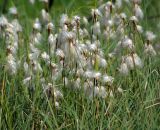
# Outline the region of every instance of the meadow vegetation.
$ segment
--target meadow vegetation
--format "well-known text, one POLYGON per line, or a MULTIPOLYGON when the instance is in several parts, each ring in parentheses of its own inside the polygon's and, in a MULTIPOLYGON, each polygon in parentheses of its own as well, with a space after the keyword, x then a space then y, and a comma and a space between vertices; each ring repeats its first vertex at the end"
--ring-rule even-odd
POLYGON ((12 0, 7 2, 6 11, 2 11, 4 7, 0 5, 0 107, 0 129, 7 129, 11 130, 18 129, 46 130, 50 129, 57 130, 104 130, 108 129, 113 130, 156 130, 160 129, 160 60, 160 13, 160 1, 150 0, 59 0, 54 0, 52 8, 48 9, 48 0, 12 0))

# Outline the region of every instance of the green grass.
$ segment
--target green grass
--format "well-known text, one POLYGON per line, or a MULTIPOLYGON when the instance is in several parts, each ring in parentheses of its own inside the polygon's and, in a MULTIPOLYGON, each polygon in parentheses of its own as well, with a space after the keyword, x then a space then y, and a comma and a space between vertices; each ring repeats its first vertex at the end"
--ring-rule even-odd
MULTIPOLYGON (((117 61, 110 61, 109 70, 109 74, 113 75, 116 80, 113 85, 113 90, 120 86, 125 90, 123 94, 115 92, 113 98, 108 98, 104 100, 96 98, 92 101, 87 98, 81 90, 73 92, 73 90, 64 88, 61 83, 57 83, 58 88, 63 91, 64 97, 61 102, 59 110, 55 109, 53 104, 53 100, 48 98, 43 92, 39 80, 39 74, 36 75, 35 83, 36 87, 33 93, 28 91, 27 87, 22 84, 24 71, 20 68, 16 76, 10 76, 3 67, 5 63, 6 52, 5 51, 5 44, 3 39, 0 39, 0 129, 16 130, 27 130, 34 129, 41 130, 45 129, 62 130, 104 130, 108 129, 113 130, 156 130, 160 129, 160 103, 160 79, 160 59, 158 54, 155 58, 143 59, 144 63, 144 67, 140 70, 138 69, 127 77, 123 77, 114 71, 118 65, 117 61)), ((20 55, 20 59, 24 60, 23 53, 27 51, 26 47, 29 41, 29 37, 32 30, 31 27, 35 17, 40 16, 40 11, 43 6, 39 3, 35 6, 31 5, 25 0, 12 0, 9 5, 15 5, 19 11, 19 19, 24 31, 22 36, 25 40, 21 46, 20 55)), ((50 12, 54 22, 58 27, 58 21, 61 13, 67 13, 72 16, 77 14, 89 16, 90 8, 93 8, 97 6, 96 0, 55 0, 55 4, 50 12)), ((160 8, 160 2, 153 0, 143 0, 143 8, 145 12, 145 17, 142 23, 146 30, 150 29, 158 35, 160 31, 157 27, 160 18, 152 19, 148 20, 147 17, 156 15, 160 8)), ((139 49, 138 52, 142 57, 141 51, 139 49)), ((44 72, 48 75, 48 69, 44 72)), ((141 42, 139 38, 137 42, 141 42)))

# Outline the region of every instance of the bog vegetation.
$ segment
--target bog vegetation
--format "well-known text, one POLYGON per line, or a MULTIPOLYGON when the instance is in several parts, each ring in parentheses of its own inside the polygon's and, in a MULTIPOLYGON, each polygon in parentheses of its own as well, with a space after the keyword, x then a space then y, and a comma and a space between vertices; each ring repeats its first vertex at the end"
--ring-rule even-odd
POLYGON ((48 0, 43 0, 37 1, 31 0, 19 3, 13 0, 8 5, 7 12, 0 15, 0 110, 0 129, 46 129, 79 129, 92 130, 119 129, 143 129, 160 129, 160 110, 159 106, 160 102, 160 93, 159 89, 160 83, 160 64, 159 53, 160 46, 158 43, 158 36, 151 27, 147 27, 148 18, 146 19, 142 6, 142 0, 137 0, 93 1, 87 5, 80 4, 79 8, 73 10, 70 6, 63 11, 56 14, 53 11, 61 7, 55 6, 48 8, 48 0), (85 10, 79 11, 86 6, 85 10), (30 12, 30 8, 35 8, 31 11, 30 12))

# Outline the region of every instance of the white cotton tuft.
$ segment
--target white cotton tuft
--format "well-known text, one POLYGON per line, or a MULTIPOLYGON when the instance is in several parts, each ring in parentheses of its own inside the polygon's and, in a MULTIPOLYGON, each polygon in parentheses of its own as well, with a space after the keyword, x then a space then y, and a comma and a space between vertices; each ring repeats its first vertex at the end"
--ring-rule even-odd
POLYGON ((151 56, 155 56, 157 54, 155 50, 151 44, 145 44, 144 49, 144 54, 151 56))
POLYGON ((153 32, 149 31, 148 32, 147 30, 146 35, 147 40, 152 41, 156 38, 156 36, 153 32))
POLYGON ((129 71, 127 64, 124 62, 122 62, 119 69, 120 74, 124 75, 124 76, 128 75, 129 71))
POLYGON ((135 4, 134 10, 135 16, 139 19, 143 19, 144 15, 142 10, 138 4, 135 4))

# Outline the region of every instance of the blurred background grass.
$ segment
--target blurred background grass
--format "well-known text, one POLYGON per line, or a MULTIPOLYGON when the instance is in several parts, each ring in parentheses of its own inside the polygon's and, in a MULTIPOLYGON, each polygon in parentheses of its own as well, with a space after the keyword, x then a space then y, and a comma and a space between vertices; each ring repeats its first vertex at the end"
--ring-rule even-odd
MULTIPOLYGON (((50 11, 52 18, 56 24, 59 19, 61 13, 66 13, 72 16, 73 15, 77 15, 77 14, 81 16, 84 15, 88 16, 90 13, 90 9, 93 8, 97 7, 98 4, 97 0, 54 0, 54 3, 50 11)), ((142 0, 142 6, 144 13, 143 27, 146 29, 148 29, 156 32, 157 34, 160 33, 160 0, 142 0)), ((32 22, 29 20, 34 20, 34 18, 40 16, 40 12, 43 7, 43 4, 37 0, 36 1, 34 5, 30 4, 29 5, 29 0, 8 0, 8 3, 7 8, 12 7, 10 6, 15 6, 18 8, 20 20, 21 19, 25 21, 21 23, 28 22, 32 22)), ((0 0, 0 10, 2 10, 3 2, 5 0, 0 0)), ((107 1, 109 0, 105 0, 103 1, 107 1)))

